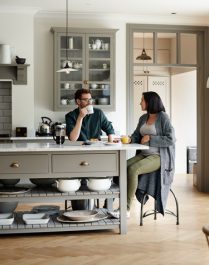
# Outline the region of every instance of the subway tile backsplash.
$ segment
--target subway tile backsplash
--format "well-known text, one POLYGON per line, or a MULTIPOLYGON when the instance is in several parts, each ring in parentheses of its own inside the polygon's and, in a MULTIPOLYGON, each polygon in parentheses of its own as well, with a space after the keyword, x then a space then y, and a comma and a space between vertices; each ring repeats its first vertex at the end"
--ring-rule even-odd
POLYGON ((12 129, 12 82, 8 81, 1 81, 0 79, 0 134, 7 134, 11 135, 12 129))

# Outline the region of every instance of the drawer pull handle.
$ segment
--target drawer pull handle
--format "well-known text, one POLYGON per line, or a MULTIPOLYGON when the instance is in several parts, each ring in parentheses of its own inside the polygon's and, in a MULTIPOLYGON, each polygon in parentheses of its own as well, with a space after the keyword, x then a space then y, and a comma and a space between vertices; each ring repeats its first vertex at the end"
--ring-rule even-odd
POLYGON ((15 168, 19 168, 20 166, 21 165, 17 162, 13 162, 10 166, 10 167, 15 168))
POLYGON ((86 161, 83 161, 79 164, 82 166, 88 166, 90 164, 86 161))

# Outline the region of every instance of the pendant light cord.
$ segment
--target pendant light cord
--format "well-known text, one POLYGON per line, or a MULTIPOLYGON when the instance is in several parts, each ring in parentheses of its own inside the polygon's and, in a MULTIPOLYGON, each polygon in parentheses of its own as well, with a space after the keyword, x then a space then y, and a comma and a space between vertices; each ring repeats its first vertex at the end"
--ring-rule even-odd
POLYGON ((67 51, 68 45, 68 40, 69 42, 68 37, 68 0, 66 0, 66 58, 68 62, 68 49, 67 51))

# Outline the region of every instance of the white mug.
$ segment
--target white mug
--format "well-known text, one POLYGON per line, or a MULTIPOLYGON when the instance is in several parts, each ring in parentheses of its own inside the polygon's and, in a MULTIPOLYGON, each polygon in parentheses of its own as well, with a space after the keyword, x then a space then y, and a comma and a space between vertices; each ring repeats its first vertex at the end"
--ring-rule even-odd
POLYGON ((64 85, 65 89, 69 89, 70 88, 70 84, 69 83, 65 83, 64 85))
POLYGON ((63 105, 67 105, 68 103, 68 99, 61 99, 61 104, 63 105))
POLYGON ((86 105, 86 108, 88 112, 88 114, 93 114, 94 113, 93 106, 92 105, 88 105, 87 107, 86 105))

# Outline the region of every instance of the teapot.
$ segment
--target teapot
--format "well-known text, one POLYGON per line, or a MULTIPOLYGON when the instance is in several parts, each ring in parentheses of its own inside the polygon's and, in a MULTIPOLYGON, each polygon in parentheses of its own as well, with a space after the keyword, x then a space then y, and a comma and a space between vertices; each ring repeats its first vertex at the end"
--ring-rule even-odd
POLYGON ((102 44, 102 40, 98 39, 96 39, 95 42, 96 48, 99 49, 101 48, 102 44))
POLYGON ((39 133, 42 135, 50 135, 51 131, 51 126, 52 120, 50 118, 46 117, 41 117, 42 121, 39 126, 39 133))

